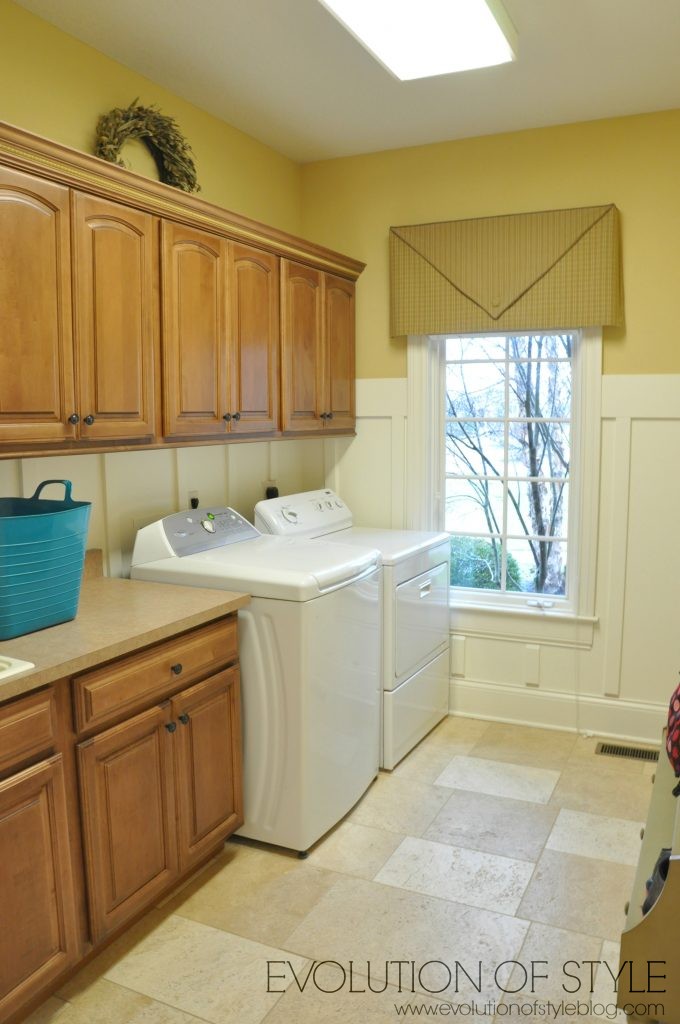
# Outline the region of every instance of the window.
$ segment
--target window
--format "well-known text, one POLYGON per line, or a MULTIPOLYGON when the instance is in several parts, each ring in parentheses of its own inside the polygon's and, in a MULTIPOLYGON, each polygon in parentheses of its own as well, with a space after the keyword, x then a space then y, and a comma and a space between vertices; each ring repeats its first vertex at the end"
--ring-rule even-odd
POLYGON ((451 585, 512 595, 540 595, 546 598, 566 598, 571 590, 569 520, 572 407, 573 359, 578 339, 575 333, 560 334, 456 337, 445 339, 445 470, 444 527, 452 536, 451 585))
POLYGON ((491 612, 574 617, 590 629, 594 619, 600 452, 601 330, 591 328, 558 332, 465 336, 410 336, 408 345, 407 526, 418 529, 447 529, 452 535, 452 605, 457 609, 455 622, 489 636, 486 616, 491 612))

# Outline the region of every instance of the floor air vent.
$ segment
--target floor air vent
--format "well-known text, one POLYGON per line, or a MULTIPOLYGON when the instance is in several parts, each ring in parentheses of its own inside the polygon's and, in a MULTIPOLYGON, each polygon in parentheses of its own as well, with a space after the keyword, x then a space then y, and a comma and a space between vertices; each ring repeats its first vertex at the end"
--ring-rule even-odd
POLYGON ((659 757, 659 750, 616 744, 605 742, 598 742, 596 749, 596 754, 630 758, 632 759, 653 762, 657 762, 659 757))

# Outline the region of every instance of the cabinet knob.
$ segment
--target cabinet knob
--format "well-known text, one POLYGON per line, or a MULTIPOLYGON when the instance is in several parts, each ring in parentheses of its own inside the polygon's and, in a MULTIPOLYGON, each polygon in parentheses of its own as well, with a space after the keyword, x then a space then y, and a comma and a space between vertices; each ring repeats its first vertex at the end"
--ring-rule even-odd
POLYGON ((228 412, 222 415, 223 420, 227 422, 231 421, 232 417, 230 413, 229 414, 228 412))
POLYGON ((327 420, 332 420, 333 418, 333 411, 329 412, 326 415, 327 420))
POLYGON ((189 722, 189 715, 185 713, 178 715, 179 720, 182 725, 187 725, 189 722))
POLYGON ((171 670, 173 674, 178 675, 182 673, 183 667, 181 663, 177 663, 177 664, 171 666, 171 670))
POLYGON ((90 426, 95 422, 95 418, 93 414, 88 414, 84 419, 84 423, 89 426, 90 426))
POLYGON ((68 419, 68 422, 73 425, 77 425, 80 421, 80 417, 78 413, 74 412, 68 419))
POLYGON ((241 415, 240 412, 237 412, 233 414, 233 419, 234 421, 238 421, 241 419, 241 415))
POLYGON ((327 419, 328 414, 326 412, 322 412, 320 415, 320 419, 324 420, 327 419))
POLYGON ((174 733, 176 730, 177 726, 175 722, 171 722, 166 724, 165 725, 166 730, 170 733, 174 733))

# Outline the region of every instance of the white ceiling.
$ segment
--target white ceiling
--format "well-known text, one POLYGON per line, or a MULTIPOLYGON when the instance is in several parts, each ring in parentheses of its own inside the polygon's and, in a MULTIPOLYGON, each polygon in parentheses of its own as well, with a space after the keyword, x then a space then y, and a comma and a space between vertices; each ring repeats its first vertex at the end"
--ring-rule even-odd
POLYGON ((399 82, 383 69, 317 0, 17 0, 25 8, 294 159, 300 162, 533 127, 680 107, 680 0, 504 0, 519 35, 518 59, 514 64, 410 82, 399 82))

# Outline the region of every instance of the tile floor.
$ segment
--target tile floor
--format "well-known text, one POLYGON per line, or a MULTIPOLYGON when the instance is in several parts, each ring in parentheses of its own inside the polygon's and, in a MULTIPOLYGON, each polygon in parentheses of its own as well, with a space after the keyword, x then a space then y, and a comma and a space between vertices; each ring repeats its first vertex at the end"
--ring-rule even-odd
MULTIPOLYGON (((526 1003, 591 999, 588 961, 617 963, 624 902, 628 900, 651 788, 652 766, 593 755, 596 740, 569 734, 452 717, 440 724, 391 774, 383 772, 351 814, 302 861, 290 854, 234 839, 196 878, 148 914, 31 1016, 30 1024, 309 1024, 388 1024, 421 1016, 455 1016, 441 1004, 451 1002, 466 1019, 482 1021, 572 1019, 546 1016, 526 1003), (561 971, 567 960, 578 962, 569 979, 561 971), (562 982, 574 990, 580 982, 580 993, 565 997, 562 982), (527 976, 536 960, 534 988, 527 976)), ((612 1006, 614 989, 604 966, 593 967, 594 1000, 612 1006)), ((580 1023, 613 1019, 600 1011, 577 1017, 580 1023)))

